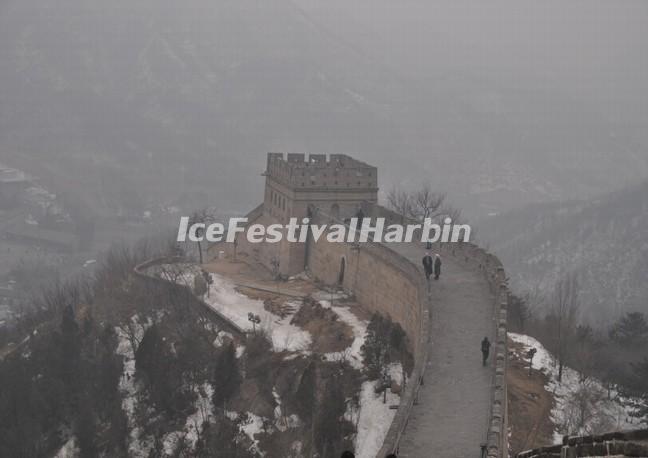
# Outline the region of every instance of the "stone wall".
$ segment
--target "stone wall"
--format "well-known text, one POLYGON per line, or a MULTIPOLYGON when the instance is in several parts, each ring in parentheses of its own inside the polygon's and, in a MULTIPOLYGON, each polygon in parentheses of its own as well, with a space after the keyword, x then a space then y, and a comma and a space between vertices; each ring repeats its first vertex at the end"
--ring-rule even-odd
MULTIPOLYGON (((399 323, 407 334, 414 358, 414 369, 401 395, 401 402, 378 456, 383 457, 398 450, 401 437, 406 426, 425 374, 427 358, 427 344, 429 340, 430 301, 424 277, 416 266, 407 259, 382 244, 368 243, 357 244, 351 243, 329 243, 323 235, 317 243, 311 242, 308 247, 307 262, 310 274, 316 279, 324 283, 332 285, 338 284, 355 295, 356 299, 366 308, 390 317, 393 321, 399 323), (344 276, 340 275, 344 263, 344 276)), ((314 219, 315 224, 331 223, 334 219, 320 212, 314 219)))
POLYGON ((150 260, 138 265, 134 268, 133 273, 137 279, 149 287, 157 291, 161 288, 167 289, 171 292, 178 295, 179 300, 193 307, 202 315, 207 316, 221 325, 222 329, 226 331, 241 337, 245 337, 245 331, 227 317, 211 307, 193 293, 192 289, 188 286, 175 283, 165 279, 149 274, 146 270, 158 265, 179 263, 184 260, 176 257, 161 257, 150 260))
MULTIPOLYGON (((508 421, 506 373, 508 352, 507 343, 507 314, 509 291, 508 284, 503 265, 499 259, 494 255, 472 243, 448 243, 444 244, 435 244, 435 248, 445 257, 451 256, 468 268, 476 269, 482 272, 496 298, 493 308, 495 326, 494 333, 496 337, 493 348, 494 359, 491 404, 491 413, 488 425, 484 425, 488 435, 484 444, 487 449, 487 456, 491 458, 508 457, 508 421)), ((384 217, 386 224, 402 224, 417 223, 381 206, 367 203, 362 207, 365 215, 373 217, 384 217)))
MULTIPOLYGON (((354 294, 359 303, 368 309, 390 317, 394 321, 401 325, 407 334, 414 354, 420 350, 421 323, 423 318, 423 312, 428 310, 424 305, 427 295, 421 295, 421 288, 425 289, 420 272, 410 261, 381 244, 367 243, 358 244, 348 243, 330 243, 323 234, 317 243, 311 242, 308 247, 307 262, 308 270, 312 277, 328 285, 339 285, 354 294), (342 269, 344 273, 341 279, 342 269)), ((316 220, 314 224, 323 224, 326 222, 316 220)))
POLYGON ((492 292, 497 296, 493 306, 493 310, 496 326, 495 333, 496 339, 493 345, 493 350, 495 358, 493 368, 493 389, 491 399, 491 415, 487 430, 486 448, 488 458, 499 458, 508 457, 508 419, 507 396, 507 382, 506 378, 508 357, 507 338, 507 313, 509 292, 508 283, 502 263, 497 257, 472 243, 453 243, 451 244, 440 244, 440 250, 447 256, 451 256, 468 267, 480 270, 487 280, 492 292))
POLYGON ((297 190, 313 188, 324 190, 329 193, 338 190, 361 189, 375 193, 378 187, 378 178, 377 168, 343 154, 311 154, 307 156, 302 153, 268 153, 267 160, 266 175, 272 177, 277 181, 297 190))
MULTIPOLYGON (((310 241, 304 248, 308 272, 317 280, 329 285, 339 285, 356 296, 357 300, 366 308, 388 316, 406 331, 414 357, 415 366, 411 377, 401 396, 401 403, 379 454, 381 458, 392 452, 396 452, 424 376, 427 359, 427 345, 429 337, 430 303, 424 278, 416 265, 384 245, 375 243, 329 243, 324 234, 317 243, 310 241)), ((483 426, 487 432, 486 445, 489 458, 508 456, 507 430, 507 400, 506 379, 507 357, 507 303, 509 291, 502 263, 493 255, 471 243, 438 244, 438 251, 445 256, 452 256, 468 268, 478 270, 485 276, 496 299, 493 308, 496 326, 493 353, 495 357, 491 413, 488 425, 483 426)), ((387 218, 386 223, 411 223, 403 217, 380 206, 367 202, 362 207, 366 216, 387 218)), ((241 241, 237 248, 238 252, 248 251, 251 258, 265 264, 270 256, 276 255, 279 247, 252 246, 241 241)), ((311 220, 315 224, 341 223, 323 211, 317 211, 311 220)), ((262 222, 263 218, 257 209, 257 222, 262 222)))
POLYGON ((616 432, 600 435, 577 437, 564 436, 562 444, 530 450, 518 454, 516 458, 567 458, 590 457, 607 457, 611 456, 622 457, 648 457, 648 429, 628 432, 616 432))

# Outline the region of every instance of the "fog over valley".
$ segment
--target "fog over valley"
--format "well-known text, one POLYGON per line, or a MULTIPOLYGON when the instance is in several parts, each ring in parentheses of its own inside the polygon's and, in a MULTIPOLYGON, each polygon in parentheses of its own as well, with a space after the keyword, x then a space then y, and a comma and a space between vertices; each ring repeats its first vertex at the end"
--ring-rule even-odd
POLYGON ((0 0, 0 458, 421 458, 585 456, 648 456, 648 1, 637 0, 0 0))
POLYGON ((94 207, 99 193, 136 192, 140 206, 178 200, 183 193, 205 192, 219 208, 240 212, 254 204, 261 189, 262 154, 268 151, 347 152, 380 167, 383 191, 398 183, 414 186, 427 179, 450 196, 469 215, 481 216, 539 201, 592 197, 645 178, 648 112, 648 45, 643 24, 647 6, 642 2, 554 1, 535 3, 514 1, 480 2, 405 2, 397 8, 391 2, 233 1, 62 1, 4 1, 0 7, 0 47, 2 87, 0 110, 0 152, 2 161, 63 187, 78 187, 94 207))

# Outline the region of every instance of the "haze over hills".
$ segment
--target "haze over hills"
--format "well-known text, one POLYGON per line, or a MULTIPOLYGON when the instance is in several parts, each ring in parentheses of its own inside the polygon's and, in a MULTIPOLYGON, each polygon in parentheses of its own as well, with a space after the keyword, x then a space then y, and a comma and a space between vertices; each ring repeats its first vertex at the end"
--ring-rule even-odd
POLYGON ((79 190, 98 207, 106 194, 124 192, 147 203, 176 200, 185 192, 217 197, 222 209, 243 211, 257 202, 264 151, 348 152, 379 167, 384 191, 399 182, 413 186, 430 179, 436 189, 445 190, 468 215, 481 215, 548 200, 590 197, 648 176, 646 126, 648 122, 648 50, 640 19, 648 8, 643 2, 569 2, 548 1, 536 6, 508 0, 487 6, 474 2, 407 2, 399 9, 385 1, 366 3, 294 1, 168 1, 24 0, 4 2, 0 7, 0 75, 4 84, 0 100, 0 159, 62 186, 79 190), (570 32, 578 24, 578 37, 570 32))
POLYGON ((648 425, 648 314, 648 297, 648 3, 644 0, 271 0, 0 0, 0 413, 0 456, 257 456, 337 458, 346 449, 363 458, 389 455, 451 457, 476 455, 478 443, 492 456, 503 456, 554 440, 648 425), (483 249, 461 244, 441 247, 442 271, 423 272, 421 242, 369 244, 340 240, 334 216, 394 215, 381 206, 396 185, 402 214, 417 217, 448 205, 472 225, 483 249), (548 298, 557 289, 565 293, 561 313, 526 315, 520 301, 505 298, 535 288, 548 298), (222 231, 213 223, 243 213, 251 216, 245 231, 228 230, 228 242, 211 243, 222 231), (303 242, 292 244, 293 227, 278 230, 282 243, 271 243, 280 224, 308 216, 317 226, 298 231, 303 242), (339 153, 333 174, 321 155, 304 156, 308 163, 272 154, 266 152, 339 153), (569 300, 580 293, 583 320, 597 329, 579 328, 569 300), (555 288, 556 281, 572 271, 579 275, 579 288, 555 288), (267 241, 254 243, 260 227, 267 241))
POLYGON ((648 312, 648 230, 648 182, 586 202, 539 204, 482 221, 478 226, 482 240, 490 242, 492 248, 503 261, 514 286, 520 291, 537 288, 548 294, 560 276, 566 272, 576 272, 580 278, 583 318, 594 325, 607 325, 611 319, 616 319, 623 313, 634 311, 648 312))

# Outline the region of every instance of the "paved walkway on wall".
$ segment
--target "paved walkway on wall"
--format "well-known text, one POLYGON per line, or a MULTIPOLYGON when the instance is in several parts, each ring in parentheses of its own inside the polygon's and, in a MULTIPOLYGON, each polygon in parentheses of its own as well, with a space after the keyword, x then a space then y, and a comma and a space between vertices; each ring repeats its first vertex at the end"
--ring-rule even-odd
MULTIPOLYGON (((494 297, 483 274, 479 271, 465 266, 448 254, 443 255, 442 277, 437 281, 432 280, 429 356, 424 383, 421 387, 417 404, 414 408, 400 446, 399 458, 477 458, 481 457, 480 444, 485 441, 490 413, 492 367, 482 367, 480 344, 485 335, 494 343, 494 297)), ((425 248, 420 244, 391 244, 390 246, 420 267, 425 248)))

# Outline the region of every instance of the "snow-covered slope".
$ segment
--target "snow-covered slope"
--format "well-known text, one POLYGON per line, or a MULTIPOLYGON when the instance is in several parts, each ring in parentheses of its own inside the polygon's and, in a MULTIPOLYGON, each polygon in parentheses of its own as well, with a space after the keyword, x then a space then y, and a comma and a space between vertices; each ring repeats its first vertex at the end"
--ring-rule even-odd
POLYGON ((531 289, 537 287, 549 294, 560 275, 574 270, 580 279, 583 318, 595 325, 604 324, 629 311, 648 311, 648 243, 648 182, 589 202, 539 205, 493 218, 477 226, 482 240, 491 243, 491 247, 503 261, 515 289, 531 289))
POLYGON ((562 382, 558 382, 558 366, 556 360, 543 346, 539 341, 532 337, 525 335, 513 333, 509 333, 509 338, 522 345, 524 353, 531 348, 535 348, 537 352, 533 360, 534 368, 539 369, 547 375, 549 380, 545 387, 547 391, 553 394, 555 402, 551 412, 552 421, 555 425, 554 442, 559 443, 564 435, 582 435, 595 434, 617 430, 628 430, 637 429, 641 427, 630 415, 629 409, 624 406, 624 399, 612 390, 609 397, 607 390, 599 380, 592 378, 582 379, 578 372, 568 367, 563 368, 562 382))

